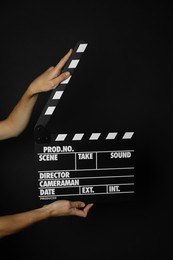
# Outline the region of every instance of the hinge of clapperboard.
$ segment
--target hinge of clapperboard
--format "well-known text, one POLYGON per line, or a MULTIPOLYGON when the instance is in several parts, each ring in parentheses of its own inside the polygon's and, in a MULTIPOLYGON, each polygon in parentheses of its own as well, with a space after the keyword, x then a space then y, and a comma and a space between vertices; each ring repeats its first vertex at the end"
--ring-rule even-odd
POLYGON ((34 137, 36 142, 39 143, 49 143, 50 141, 50 134, 46 128, 46 124, 47 125, 49 120, 54 112, 55 109, 64 92, 66 87, 70 80, 74 71, 78 64, 82 55, 87 47, 88 43, 82 40, 81 40, 77 42, 69 59, 65 65, 62 71, 62 72, 69 71, 71 76, 67 79, 61 82, 58 87, 53 90, 52 91, 48 100, 44 108, 43 109, 41 114, 35 126, 34 133, 34 137))

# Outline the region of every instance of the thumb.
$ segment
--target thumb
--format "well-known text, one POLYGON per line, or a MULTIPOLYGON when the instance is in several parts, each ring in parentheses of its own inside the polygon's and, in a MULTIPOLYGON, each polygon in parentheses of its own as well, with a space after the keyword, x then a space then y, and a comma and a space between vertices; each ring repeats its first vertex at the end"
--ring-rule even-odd
POLYGON ((72 201, 70 205, 72 209, 73 208, 81 208, 85 207, 85 203, 81 201, 72 201))
POLYGON ((61 74, 57 77, 53 78, 52 80, 54 87, 56 87, 63 81, 69 78, 70 76, 70 72, 66 71, 68 72, 65 72, 61 74))

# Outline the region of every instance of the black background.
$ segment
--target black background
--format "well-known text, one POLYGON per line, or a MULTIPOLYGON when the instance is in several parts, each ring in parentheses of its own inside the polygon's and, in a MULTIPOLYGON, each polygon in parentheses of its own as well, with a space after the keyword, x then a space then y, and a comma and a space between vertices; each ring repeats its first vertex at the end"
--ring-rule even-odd
MULTIPOLYGON (((64 54, 79 40, 87 40, 89 44, 86 52, 82 58, 80 65, 75 72, 71 82, 64 94, 56 114, 59 131, 67 130, 72 131, 105 131, 134 130, 136 142, 136 198, 133 202, 115 203, 96 203, 86 219, 72 217, 53 219, 40 222, 25 230, 1 240, 1 255, 5 252, 5 259, 9 256, 19 259, 110 259, 152 259, 159 256, 165 257, 171 254, 172 220, 172 185, 171 181, 172 173, 172 91, 172 15, 173 7, 171 1, 157 1, 157 3, 132 2, 108 3, 77 1, 64 2, 54 1, 28 3, 11 3, 7 1, 1 5, 0 14, 0 58, 1 83, 0 92, 0 120, 5 119, 24 92, 31 81, 51 65, 55 65, 64 54)), ((0 205, 1 215, 21 212, 38 207, 37 190, 37 180, 35 174, 33 129, 50 93, 42 93, 39 97, 27 129, 17 138, 0 142, 1 167, 0 172, 0 205)), ((48 127, 56 131, 53 116, 48 127)))

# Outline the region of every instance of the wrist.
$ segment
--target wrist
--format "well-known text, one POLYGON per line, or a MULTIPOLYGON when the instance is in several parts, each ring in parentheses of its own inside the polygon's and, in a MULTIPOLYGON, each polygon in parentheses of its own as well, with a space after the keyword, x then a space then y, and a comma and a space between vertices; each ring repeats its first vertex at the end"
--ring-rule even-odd
POLYGON ((26 93, 28 96, 30 98, 34 96, 38 96, 38 94, 35 89, 34 85, 31 83, 27 89, 26 93))

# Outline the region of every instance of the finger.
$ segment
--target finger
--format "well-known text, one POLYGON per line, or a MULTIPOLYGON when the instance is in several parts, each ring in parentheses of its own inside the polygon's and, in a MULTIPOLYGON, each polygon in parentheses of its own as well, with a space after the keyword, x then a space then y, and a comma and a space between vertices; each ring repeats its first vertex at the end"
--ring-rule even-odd
POLYGON ((52 66, 48 68, 47 71, 49 71, 53 70, 54 66, 52 66))
POLYGON ((83 210, 86 217, 87 216, 91 208, 92 208, 94 204, 90 203, 92 204, 88 204, 83 210))
POLYGON ((83 210, 75 208, 74 210, 73 208, 72 215, 85 218, 86 216, 85 212, 83 210))
POLYGON ((54 70, 57 72, 61 70, 64 66, 70 57, 72 53, 72 49, 70 49, 67 53, 58 63, 55 67, 54 70))
POLYGON ((89 212, 89 211, 93 205, 94 204, 89 204, 82 210, 77 208, 73 208, 72 210, 72 214, 77 216, 84 217, 84 218, 87 217, 87 216, 89 212))
POLYGON ((70 204, 71 208, 84 208, 85 207, 85 203, 81 201, 71 201, 70 204))
POLYGON ((54 78, 51 80, 53 88, 54 87, 55 88, 56 87, 63 81, 70 77, 70 73, 69 72, 65 72, 61 74, 57 77, 55 78, 54 78))

